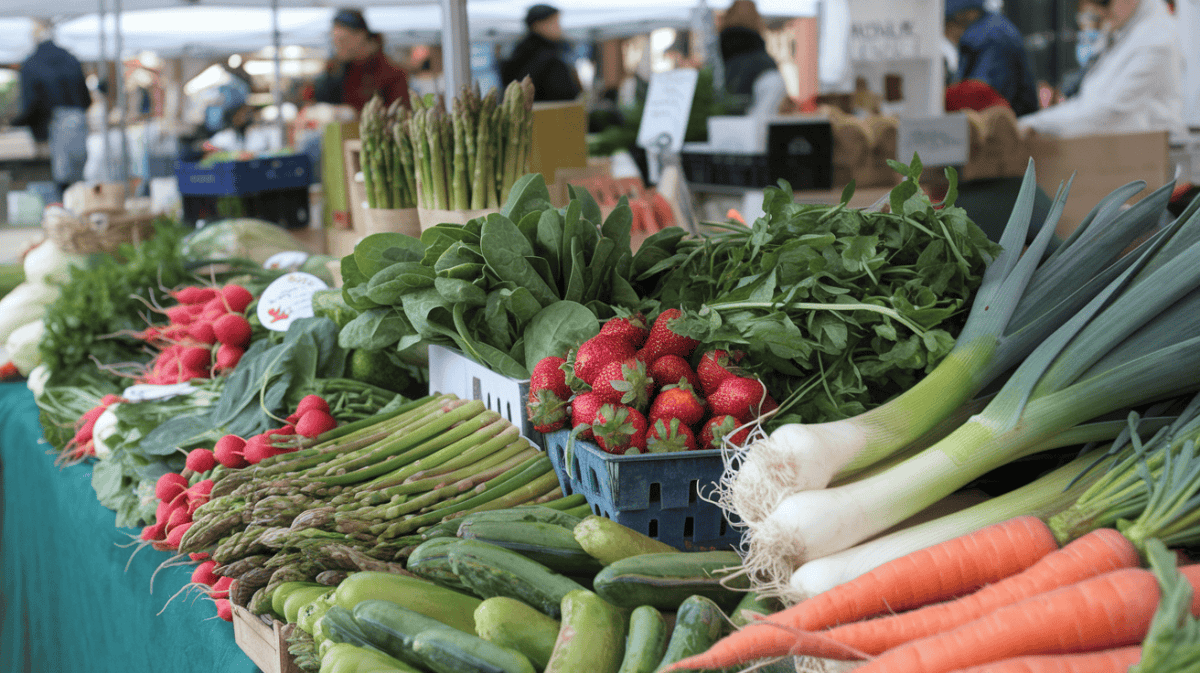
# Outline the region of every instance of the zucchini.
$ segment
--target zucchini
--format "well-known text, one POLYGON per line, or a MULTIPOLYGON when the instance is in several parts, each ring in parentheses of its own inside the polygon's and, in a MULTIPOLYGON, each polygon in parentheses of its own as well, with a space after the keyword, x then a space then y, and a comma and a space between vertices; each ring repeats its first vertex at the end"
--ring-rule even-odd
POLYGON ((556 509, 539 505, 524 505, 519 507, 482 511, 469 514, 433 525, 420 533, 422 539, 427 540, 436 537, 455 536, 462 525, 471 522, 485 521, 493 523, 510 522, 525 522, 549 524, 569 529, 573 529, 583 519, 556 509))
POLYGON ((718 605, 704 596, 692 595, 682 602, 677 610, 675 625, 665 653, 654 671, 687 657, 704 652, 720 638, 726 624, 725 616, 718 605))
POLYGON ((567 593, 562 600, 561 612, 563 616, 562 623, 553 651, 543 673, 617 673, 621 665, 625 639, 626 619, 620 610, 589 590, 578 590, 567 593))
POLYGON ((350 611, 335 605, 330 607, 319 621, 319 630, 328 643, 346 643, 369 649, 379 651, 379 648, 370 641, 350 611))
POLYGON ((471 591, 451 567, 448 555, 450 547, 461 541, 456 537, 435 537, 420 544, 410 554, 406 562, 406 567, 409 571, 443 586, 460 591, 471 591))
POLYGON ((281 618, 285 618, 285 606, 287 598, 296 590, 306 587, 321 586, 318 583, 297 581, 298 582, 284 582, 278 585, 271 594, 270 602, 272 611, 281 618))
POLYGON ((569 575, 592 576, 601 569, 602 565, 577 542, 572 529, 549 523, 530 521, 493 521, 485 519, 465 520, 458 530, 458 537, 486 542, 517 552, 558 572, 569 575))
POLYGON ((632 611, 624 651, 624 656, 618 673, 654 673, 665 652, 667 644, 667 623, 662 614, 650 605, 642 605, 632 611))
POLYGON ((435 619, 388 601, 371 599, 360 602, 352 611, 353 617, 367 640, 377 648, 385 653, 415 665, 421 664, 412 651, 412 642, 418 634, 426 630, 440 628, 450 628, 435 619))
POLYGON ((747 592, 732 611, 731 618, 732 625, 739 628, 755 621, 753 614, 764 615, 770 615, 783 608, 777 599, 762 596, 755 592, 747 592))
POLYGON ((296 623, 301 609, 319 599, 331 591, 329 587, 322 585, 312 585, 298 588, 288 594, 284 602, 284 616, 287 623, 296 623))
POLYGON ((481 602, 478 598, 423 579, 385 572, 364 571, 351 574, 337 586, 334 598, 335 603, 348 610, 365 600, 374 599, 386 600, 440 621, 456 629, 469 633, 475 633, 475 624, 472 615, 481 602))
POLYGON ((296 624, 298 628, 311 635, 313 631, 315 623, 333 604, 334 589, 329 589, 326 593, 321 595, 318 599, 312 601, 300 609, 297 616, 296 624))
POLYGON ((642 534, 607 518, 593 515, 583 519, 573 530, 573 537, 582 548, 604 565, 608 565, 628 557, 653 553, 679 553, 678 549, 642 534))
POLYGON ((424 666, 437 673, 535 673, 535 669, 527 658, 520 653, 472 635, 444 628, 424 630, 413 640, 412 651, 424 666))
POLYGON ((519 652, 526 656, 538 670, 544 669, 548 662, 560 629, 560 623, 519 600, 507 597, 498 596, 483 601, 474 613, 477 635, 496 644, 519 652))
POLYGON ((505 596, 521 600, 554 618, 559 618, 562 598, 571 591, 585 589, 579 583, 517 553, 498 546, 473 540, 459 539, 449 547, 448 555, 452 569, 475 594, 485 599, 497 596, 505 596))
POLYGON ((392 657, 377 651, 363 648, 347 643, 339 643, 331 646, 321 656, 319 673, 420 673, 420 671, 392 657))
POLYGON ((722 585, 722 579, 728 575, 726 571, 741 567, 741 558, 733 551, 702 552, 647 554, 626 558, 609 565, 596 575, 593 583, 594 589, 601 597, 619 607, 634 608, 641 605, 650 605, 661 610, 674 610, 690 595, 702 595, 722 606, 734 607, 742 595, 739 589, 749 589, 749 579, 744 574, 726 579, 728 587, 722 585))

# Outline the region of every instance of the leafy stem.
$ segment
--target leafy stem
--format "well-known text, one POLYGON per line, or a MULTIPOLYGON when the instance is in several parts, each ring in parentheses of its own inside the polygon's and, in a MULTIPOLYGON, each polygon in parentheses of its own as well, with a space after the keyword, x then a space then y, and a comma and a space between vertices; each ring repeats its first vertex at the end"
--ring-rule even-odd
POLYGON ((893 309, 872 304, 858 303, 842 303, 836 304, 805 302, 748 302, 720 302, 707 304, 700 311, 700 316, 707 316, 707 310, 726 311, 753 309, 760 309, 765 310, 786 308, 796 310, 865 311, 874 312, 892 318, 906 327, 919 337, 925 337, 926 331, 893 309))

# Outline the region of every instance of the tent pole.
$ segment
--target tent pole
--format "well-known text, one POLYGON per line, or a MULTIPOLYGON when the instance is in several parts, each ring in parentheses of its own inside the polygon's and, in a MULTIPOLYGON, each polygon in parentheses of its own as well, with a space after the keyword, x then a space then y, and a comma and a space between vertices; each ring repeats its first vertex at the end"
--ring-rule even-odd
POLYGON ((129 176, 128 171, 129 153, 127 133, 127 98, 125 90, 124 69, 122 54, 123 50, 123 36, 121 27, 122 9, 122 0, 114 0, 115 36, 116 85, 117 102, 119 114, 121 164, 118 170, 117 179, 123 184, 128 185, 129 176))
POLYGON ((442 18, 442 40, 444 85, 447 104, 463 86, 469 85, 471 81, 469 63, 469 36, 466 0, 441 0, 442 18))
POLYGON ((281 37, 279 23, 279 0, 271 0, 273 55, 273 81, 272 85, 273 101, 277 115, 276 121, 278 128, 281 147, 287 145, 286 123, 283 117, 282 104, 281 65, 280 53, 281 49, 281 37))
POLYGON ((105 90, 101 96, 101 106, 102 110, 100 130, 102 139, 102 153, 103 159, 101 176, 104 181, 109 182, 113 179, 111 168, 111 145, 109 135, 109 119, 108 92, 112 90, 113 82, 108 80, 107 32, 106 27, 106 5, 105 0, 99 0, 99 44, 98 71, 99 81, 105 84, 105 90))

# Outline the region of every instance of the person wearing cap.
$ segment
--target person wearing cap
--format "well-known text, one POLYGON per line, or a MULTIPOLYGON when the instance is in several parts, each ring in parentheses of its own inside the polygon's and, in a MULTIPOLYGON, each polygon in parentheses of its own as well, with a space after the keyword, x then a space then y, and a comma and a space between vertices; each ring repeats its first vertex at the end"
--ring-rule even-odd
POLYGON ((341 9, 335 13, 331 33, 334 55, 314 86, 314 100, 318 102, 349 105, 359 113, 374 94, 379 93, 388 105, 400 98, 406 106, 409 101, 407 73, 383 53, 381 36, 371 32, 361 11, 352 9, 341 9))
POLYGON ((955 82, 977 80, 989 86, 1012 107, 1018 116, 1039 110, 1037 91, 1030 58, 1025 48, 1023 36, 1012 22, 1002 15, 985 9, 985 0, 945 0, 945 35, 950 42, 956 45, 958 52, 958 65, 955 82))
POLYGON ((735 0, 722 16, 718 38, 724 72, 725 104, 730 114, 762 118, 771 118, 777 115, 783 102, 787 96, 786 85, 775 60, 768 54, 763 36, 766 25, 753 0, 735 0))
POLYGON ((528 9, 525 20, 528 31, 526 36, 514 47, 512 55, 499 66, 502 85, 529 76, 533 82, 535 101, 571 101, 579 96, 581 89, 573 68, 564 61, 561 54, 564 46, 563 32, 559 20, 559 10, 549 5, 537 4, 528 9))

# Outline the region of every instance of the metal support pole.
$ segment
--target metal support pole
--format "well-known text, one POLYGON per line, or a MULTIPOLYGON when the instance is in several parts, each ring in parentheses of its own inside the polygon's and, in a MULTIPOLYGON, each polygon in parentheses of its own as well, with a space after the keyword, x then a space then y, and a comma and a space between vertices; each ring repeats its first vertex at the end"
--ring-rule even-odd
POLYGON ((279 23, 279 0, 271 0, 273 56, 273 79, 272 86, 273 102, 277 115, 276 121, 279 133, 280 147, 287 146, 286 124, 283 115, 282 106, 281 63, 281 37, 279 23))
POLYGON ((123 184, 128 184, 129 177, 128 173, 129 151, 127 133, 127 98, 125 88, 123 56, 123 35, 121 27, 122 9, 122 0, 114 0, 115 36, 116 90, 119 115, 121 161, 117 176, 117 180, 123 184))
POLYGON ((112 181, 111 160, 111 145, 109 135, 109 117, 108 92, 112 90, 114 83, 108 80, 108 61, 107 46, 106 7, 105 0, 99 0, 99 55, 97 61, 98 81, 106 85, 101 97, 101 116, 100 131, 102 139, 102 179, 107 182, 112 181))
POLYGON ((471 81, 469 61, 469 36, 466 0, 441 0, 442 16, 442 41, 444 84, 447 103, 464 85, 469 85, 471 81))

